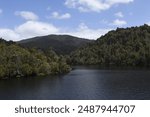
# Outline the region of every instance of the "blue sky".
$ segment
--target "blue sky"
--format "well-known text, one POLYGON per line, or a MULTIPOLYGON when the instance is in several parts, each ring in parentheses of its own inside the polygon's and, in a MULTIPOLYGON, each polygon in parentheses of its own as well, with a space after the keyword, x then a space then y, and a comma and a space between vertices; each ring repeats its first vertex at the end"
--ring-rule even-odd
POLYGON ((143 0, 15 0, 11 1, 5 0, 0 0, 0 36, 7 40, 13 40, 15 41, 27 38, 52 34, 68 34, 84 38, 95 39, 106 33, 110 30, 115 29, 118 27, 124 27, 139 26, 145 24, 150 24, 150 6, 149 8, 150 1, 146 0, 142 1, 143 0))

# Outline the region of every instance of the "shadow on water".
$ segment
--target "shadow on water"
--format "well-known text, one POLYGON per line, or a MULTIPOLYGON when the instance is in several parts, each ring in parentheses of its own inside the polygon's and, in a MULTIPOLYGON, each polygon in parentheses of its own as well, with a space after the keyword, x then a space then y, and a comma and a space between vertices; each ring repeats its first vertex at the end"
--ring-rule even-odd
POLYGON ((0 83, 0 99, 21 99, 25 100, 48 99, 46 100, 52 99, 56 99, 54 100, 60 99, 64 100, 77 99, 95 99, 99 100, 104 99, 112 99, 110 100, 119 99, 131 99, 129 100, 136 99, 150 99, 150 71, 146 69, 111 69, 92 67, 75 67, 70 73, 62 76, 51 76, 45 77, 27 78, 21 79, 1 80, 0 83))

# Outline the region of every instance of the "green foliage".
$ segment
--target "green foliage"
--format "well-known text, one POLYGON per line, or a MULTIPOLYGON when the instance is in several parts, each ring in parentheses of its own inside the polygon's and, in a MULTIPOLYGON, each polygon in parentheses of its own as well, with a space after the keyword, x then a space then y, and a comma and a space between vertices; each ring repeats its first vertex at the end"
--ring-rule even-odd
POLYGON ((51 50, 50 50, 46 53, 43 52, 39 50, 33 49, 28 50, 30 49, 23 48, 14 43, 7 42, 3 40, 0 40, 0 78, 5 78, 22 77, 36 75, 47 75, 52 74, 65 73, 69 71, 70 69, 70 68, 66 63, 65 58, 64 61, 60 61, 61 58, 62 60, 62 56, 60 57, 55 54, 56 53, 51 50), (57 68, 58 65, 58 70, 57 68))
POLYGON ((21 69, 20 69, 22 74, 26 75, 27 76, 32 75, 33 71, 31 70, 33 70, 31 66, 32 65, 30 65, 26 63, 21 65, 21 69))
POLYGON ((150 27, 147 25, 143 25, 145 26, 126 28, 128 29, 119 28, 115 31, 111 31, 105 35, 95 41, 95 43, 91 44, 89 44, 85 47, 83 47, 77 50, 71 54, 71 60, 73 64, 94 64, 110 66, 110 65, 121 66, 150 66, 150 27))

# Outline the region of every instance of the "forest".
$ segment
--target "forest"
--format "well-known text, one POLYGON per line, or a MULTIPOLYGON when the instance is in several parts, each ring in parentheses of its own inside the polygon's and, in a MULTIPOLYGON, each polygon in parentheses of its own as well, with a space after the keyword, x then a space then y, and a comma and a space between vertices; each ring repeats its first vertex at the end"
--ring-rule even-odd
POLYGON ((70 56, 71 60, 71 63, 75 65, 95 65, 114 66, 140 66, 149 67, 150 65, 150 26, 149 26, 145 24, 145 25, 137 27, 125 28, 118 28, 107 33, 106 35, 102 36, 99 38, 93 43, 87 44, 87 46, 86 47, 82 47, 73 52, 70 56))
POLYGON ((40 76, 54 74, 68 73, 71 69, 69 65, 67 65, 65 58, 62 56, 58 56, 54 51, 50 50, 48 50, 44 52, 40 50, 36 49, 30 49, 24 48, 20 46, 14 42, 10 41, 8 42, 2 39, 0 39, 0 77, 1 79, 12 78, 17 77, 17 78, 29 76, 40 76))
MULTIPOLYGON (((0 79, 27 77, 28 76, 43 76, 47 75, 67 73, 71 71, 71 66, 78 65, 88 65, 113 66, 129 66, 133 67, 137 66, 142 67, 150 67, 150 26, 146 25, 137 27, 125 28, 118 28, 115 30, 110 31, 106 34, 94 41, 90 41, 86 40, 82 41, 82 39, 77 39, 75 46, 66 52, 58 51, 61 50, 65 51, 64 48, 67 48, 65 42, 69 41, 63 38, 72 38, 72 36, 61 36, 62 39, 58 45, 54 44, 53 49, 48 43, 54 42, 58 41, 60 36, 53 35, 56 39, 53 38, 53 41, 49 41, 50 36, 42 41, 42 36, 37 44, 32 41, 36 42, 36 39, 31 39, 25 40, 21 43, 10 41, 6 41, 1 38, 0 41, 0 79), (31 42, 34 47, 31 46, 25 47, 31 42), (44 42, 48 46, 43 49, 44 42), (42 48, 41 48, 40 43, 42 43, 42 48), (54 51, 57 50, 57 53, 54 51)), ((75 42, 75 37, 73 37, 73 41, 70 40, 68 44, 69 46, 72 42, 72 46, 75 42)))

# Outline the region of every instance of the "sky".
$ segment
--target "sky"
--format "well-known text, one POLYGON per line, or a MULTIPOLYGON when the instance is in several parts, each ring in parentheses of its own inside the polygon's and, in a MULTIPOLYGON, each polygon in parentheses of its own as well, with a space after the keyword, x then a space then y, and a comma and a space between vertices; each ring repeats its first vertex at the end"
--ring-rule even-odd
POLYGON ((41 36, 53 34, 66 34, 89 39, 96 39, 105 34, 110 30, 114 30, 118 27, 123 28, 135 26, 139 26, 145 24, 150 24, 150 12, 149 14, 150 9, 149 4, 150 6, 150 0, 10 0, 0 0, 0 37, 1 37, 7 40, 11 40, 16 41, 33 37, 37 36, 41 36))

